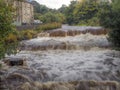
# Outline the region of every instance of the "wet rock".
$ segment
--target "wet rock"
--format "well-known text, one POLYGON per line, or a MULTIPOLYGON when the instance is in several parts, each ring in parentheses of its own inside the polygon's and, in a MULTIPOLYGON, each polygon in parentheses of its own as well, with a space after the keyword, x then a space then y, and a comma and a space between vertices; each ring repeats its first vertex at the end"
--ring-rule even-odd
POLYGON ((64 86, 68 88, 70 89, 68 90, 75 90, 75 85, 70 83, 66 83, 64 82, 61 84, 59 84, 64 86))
MULTIPOLYGON (((1 64, 1 67, 0 67, 1 70, 8 70, 9 69, 9 66, 8 65, 4 63, 4 61, 1 60, 0 63, 1 64)), ((1 73, 1 72, 0 72, 1 73)), ((1 75, 1 74, 0 74, 1 75)))
MULTIPOLYGON (((57 30, 56 28, 56 30, 52 30, 48 32, 50 35, 50 37, 59 37, 72 36, 83 34, 85 34, 89 33, 93 35, 103 35, 101 34, 106 35, 108 33, 106 29, 102 28, 88 28, 83 30, 79 29, 70 30, 68 29, 64 30, 64 29, 57 30)), ((79 28, 80 28, 80 27, 79 26, 79 28)))
POLYGON ((23 85, 21 88, 21 90, 35 90, 37 89, 33 89, 33 87, 29 84, 31 83, 27 82, 24 84, 23 85))
POLYGON ((49 37, 49 33, 45 32, 41 32, 43 33, 39 33, 38 36, 39 37, 49 37))
POLYGON ((6 58, 3 60, 7 65, 12 66, 26 66, 26 59, 25 58, 13 57, 8 57, 10 58, 6 58))
POLYGON ((70 30, 71 31, 67 31, 67 36, 74 36, 78 33, 75 33, 78 31, 74 31, 70 30))
POLYGON ((88 29, 87 32, 92 34, 93 35, 103 35, 101 34, 106 35, 108 33, 106 29, 88 29))
POLYGON ((56 31, 52 31, 48 34, 50 34, 50 37, 63 37, 67 36, 67 35, 66 31, 58 30, 54 30, 56 31))
POLYGON ((49 31, 43 32, 37 35, 39 36, 43 36, 47 37, 46 36, 54 37, 58 37, 73 36, 82 34, 86 34, 89 33, 93 35, 106 35, 108 32, 108 30, 101 27, 97 27, 85 26, 86 27, 78 26, 63 26, 62 28, 58 29, 51 30, 49 31))
POLYGON ((6 78, 8 82, 12 82, 16 81, 23 82, 31 82, 32 81, 28 76, 18 73, 14 73, 10 75, 6 78))
POLYGON ((41 83, 37 81, 33 83, 34 86, 38 88, 39 88, 39 90, 43 89, 42 88, 42 83, 41 83))
MULTIPOLYGON (((43 37, 30 40, 22 42, 21 45, 21 49, 24 50, 54 50, 58 49, 67 50, 82 50, 80 49, 87 51, 95 47, 104 48, 110 48, 110 44, 106 38, 106 36, 105 35, 95 36, 97 35, 86 34, 84 35, 82 34, 78 36, 74 36, 76 34, 74 32, 73 36, 75 37, 72 37, 72 33, 71 36, 65 37, 43 37)), ((70 32, 72 32, 71 30, 70 32)), ((77 31, 76 33, 78 33, 77 31)))
POLYGON ((66 43, 61 41, 57 41, 52 39, 50 40, 39 42, 37 44, 30 41, 31 42, 26 43, 26 45, 24 47, 25 50, 52 50, 56 49, 54 50, 59 49, 66 49, 66 43))
POLYGON ((80 82, 76 87, 76 90, 90 90, 89 86, 84 82, 80 82))
POLYGON ((17 89, 20 90, 120 90, 120 84, 117 82, 104 82, 90 81, 81 81, 76 83, 78 84, 77 85, 69 82, 49 82, 45 83, 35 82, 31 83, 27 82, 23 84, 22 83, 21 89, 17 89))
POLYGON ((7 87, 7 86, 4 76, 1 76, 1 72, 0 74, 0 90, 9 90, 7 87))
POLYGON ((104 82, 90 81, 81 81, 81 83, 80 81, 76 87, 76 90, 120 90, 120 84, 117 82, 111 82, 113 81, 109 82, 104 82))
POLYGON ((21 90, 32 90, 30 89, 34 90, 75 90, 75 87, 72 85, 68 83, 61 83, 63 84, 54 82, 41 83, 39 82, 30 83, 26 82, 28 83, 24 83, 21 87, 21 90), (31 86, 32 86, 32 87, 31 88, 31 86), (35 89, 33 89, 33 88, 34 88, 35 89))

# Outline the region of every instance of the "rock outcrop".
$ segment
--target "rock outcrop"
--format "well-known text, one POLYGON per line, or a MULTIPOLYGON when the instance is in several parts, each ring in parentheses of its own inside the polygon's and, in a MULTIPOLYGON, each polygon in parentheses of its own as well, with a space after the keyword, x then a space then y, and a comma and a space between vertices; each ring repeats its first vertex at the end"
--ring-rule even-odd
POLYGON ((26 66, 26 59, 25 58, 21 58, 17 57, 19 58, 15 57, 16 58, 12 57, 14 58, 11 57, 9 58, 5 58, 5 60, 2 60, 9 66, 26 66))

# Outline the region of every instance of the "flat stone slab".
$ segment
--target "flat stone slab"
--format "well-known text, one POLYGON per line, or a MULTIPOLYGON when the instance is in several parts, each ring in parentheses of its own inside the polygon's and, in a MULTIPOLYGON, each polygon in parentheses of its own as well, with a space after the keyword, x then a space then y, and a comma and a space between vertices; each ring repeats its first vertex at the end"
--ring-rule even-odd
POLYGON ((12 66, 25 66, 26 64, 26 59, 25 58, 13 57, 7 57, 9 58, 5 58, 4 61, 7 65, 12 66))

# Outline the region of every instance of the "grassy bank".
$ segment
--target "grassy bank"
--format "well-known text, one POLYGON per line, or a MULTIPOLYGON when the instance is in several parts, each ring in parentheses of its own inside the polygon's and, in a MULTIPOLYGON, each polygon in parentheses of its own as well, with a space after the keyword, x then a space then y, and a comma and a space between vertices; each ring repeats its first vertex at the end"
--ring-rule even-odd
POLYGON ((50 30, 58 28, 62 27, 61 26, 61 24, 59 23, 53 22, 55 23, 50 23, 41 25, 37 28, 34 30, 28 30, 16 31, 16 30, 8 35, 6 36, 5 41, 6 43, 10 43, 23 40, 27 40, 37 37, 37 34, 43 31, 50 30))
POLYGON ((53 22, 55 23, 50 23, 41 25, 36 29, 38 33, 39 32, 48 30, 57 29, 55 28, 60 28, 61 27, 61 23, 59 23, 53 22))

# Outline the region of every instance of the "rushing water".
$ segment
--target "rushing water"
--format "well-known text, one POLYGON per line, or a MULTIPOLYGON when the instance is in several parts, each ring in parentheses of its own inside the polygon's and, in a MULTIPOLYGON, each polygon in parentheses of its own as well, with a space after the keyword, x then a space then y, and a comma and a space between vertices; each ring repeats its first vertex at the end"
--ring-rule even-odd
POLYGON ((107 40, 105 35, 99 35, 101 36, 94 35, 94 36, 90 34, 83 34, 75 36, 59 37, 39 37, 35 39, 32 39, 28 41, 22 42, 23 47, 21 47, 25 50, 47 50, 52 49, 50 50, 56 49, 71 50, 75 50, 86 49, 84 48, 88 49, 96 47, 99 47, 106 48, 110 46, 109 42, 107 40))
MULTIPOLYGON (((89 80, 106 81, 104 80, 110 81, 108 80, 116 81, 120 81, 120 69, 119 71, 120 65, 120 53, 119 51, 111 50, 110 48, 110 44, 107 39, 106 37, 108 36, 104 35, 98 35, 100 36, 89 34, 81 34, 76 36, 56 37, 40 37, 33 39, 21 42, 22 46, 21 44, 22 51, 21 51, 16 55, 6 56, 9 58, 13 58, 17 57, 26 59, 27 65, 22 67, 20 67, 16 66, 7 68, 6 71, 3 71, 5 77, 7 77, 7 83, 10 83, 16 85, 16 86, 24 82, 29 82, 36 81, 40 82, 55 81, 59 82, 60 81, 74 81, 85 80, 89 80), (15 78, 15 77, 19 77, 20 78, 15 78)), ((64 26, 63 26, 64 29, 68 27, 64 26)), ((73 27, 74 28, 73 29, 77 28, 79 27, 73 27)), ((72 28, 70 26, 69 29, 72 28)))
POLYGON ((119 57, 114 57, 111 55, 117 53, 116 51, 106 50, 100 50, 95 48, 93 49, 88 51, 80 50, 58 50, 40 51, 23 51, 16 55, 15 58, 16 56, 21 57, 26 57, 27 61, 27 65, 29 68, 29 70, 26 70, 24 72, 24 69, 20 70, 16 68, 15 69, 11 68, 10 67, 9 73, 15 73, 15 72, 27 75, 28 76, 32 79, 34 80, 45 81, 67 81, 86 80, 113 80, 120 81, 120 77, 118 75, 117 77, 117 72, 119 69, 120 68, 119 65, 120 64, 119 57), (28 71, 28 73, 26 72, 28 71))

